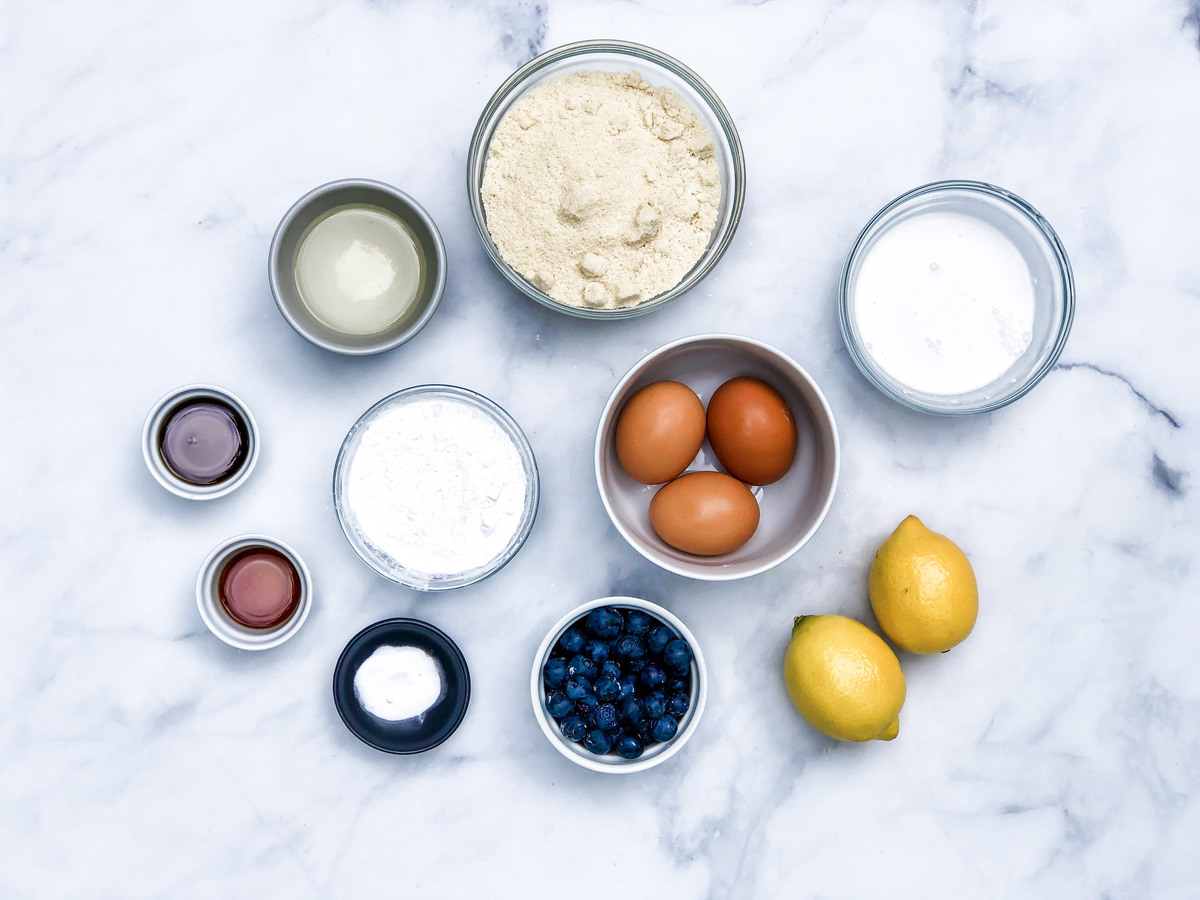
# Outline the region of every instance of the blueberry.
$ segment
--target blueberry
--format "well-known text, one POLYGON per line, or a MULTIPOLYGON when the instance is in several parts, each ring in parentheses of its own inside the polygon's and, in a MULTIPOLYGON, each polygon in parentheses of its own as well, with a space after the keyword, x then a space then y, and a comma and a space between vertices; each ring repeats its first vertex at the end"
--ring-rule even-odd
POLYGON ((545 704, 547 710, 554 719, 561 719, 568 715, 574 708, 574 702, 561 691, 553 691, 546 696, 545 704))
POLYGON ((649 694, 643 698, 643 707, 644 715, 650 719, 657 719, 665 714, 666 710, 666 700, 662 693, 656 691, 649 694))
POLYGON ((649 663, 648 659, 644 658, 636 658, 626 660, 624 667, 628 672, 635 674, 642 672, 649 663))
POLYGON ((636 723, 642 720, 643 716, 643 706, 642 701, 635 697, 628 697, 622 704, 620 708, 621 720, 631 723, 636 723))
POLYGON ((568 661, 568 673, 572 676, 580 676, 589 681, 594 680, 598 674, 599 668, 595 662, 581 654, 577 654, 568 661))
POLYGON ((550 687, 558 687, 565 683, 568 673, 568 669, 566 660, 560 657, 552 657, 545 664, 543 668, 543 675, 545 684, 550 687))
POLYGON ((560 731, 566 739, 575 742, 581 741, 584 737, 587 731, 587 727, 583 718, 578 715, 570 715, 563 719, 559 723, 560 731))
POLYGON ((618 680, 622 677, 621 667, 617 662, 610 660, 601 664, 599 672, 601 677, 608 676, 618 680))
POLYGON ((635 725, 634 730, 643 744, 648 744, 654 742, 652 737, 654 720, 647 718, 643 718, 635 725))
POLYGON ((586 639, 582 631, 576 627, 571 627, 564 632, 559 640, 559 646, 565 654, 569 655, 578 653, 583 649, 586 639))
POLYGON ((651 616, 640 610, 630 610, 626 613, 625 620, 625 629, 628 634, 638 636, 645 635, 651 628, 655 621, 651 616))
POLYGON ((577 701, 585 696, 593 693, 592 685, 586 680, 576 675, 569 678, 566 683, 565 688, 565 695, 573 701, 577 701))
POLYGON ((654 689, 664 684, 666 680, 666 675, 662 668, 652 663, 645 666, 639 676, 641 681, 645 686, 654 689))
POLYGON ((654 721, 651 734, 654 740, 658 742, 665 742, 669 741, 676 735, 678 728, 678 722, 673 716, 665 715, 654 721))
POLYGON ((636 737, 631 735, 626 735, 617 741, 615 749, 617 754, 624 759, 635 759, 641 756, 644 751, 644 747, 643 742, 636 737))
POLYGON ((583 652, 586 656, 595 662, 598 666, 608 659, 613 648, 609 642, 600 640, 590 640, 585 645, 583 652))
POLYGON ((591 716, 591 722, 595 727, 605 731, 612 732, 617 730, 618 726, 618 717, 616 707, 609 703, 603 703, 596 707, 591 716))
POLYGON ((634 696, 637 685, 637 680, 635 675, 630 674, 622 676, 617 680, 620 688, 619 699, 623 700, 634 696))
POLYGON ((599 701, 594 693, 589 693, 575 701, 575 709, 582 715, 590 715, 591 711, 598 705, 599 701))
POLYGON ((619 697, 621 688, 617 680, 609 676, 601 675, 596 681, 594 685, 594 691, 597 697, 602 701, 611 701, 615 700, 619 697))
POLYGON ((664 664, 669 668, 677 672, 682 672, 688 670, 692 659, 692 651, 686 642, 680 639, 676 639, 668 643, 662 653, 664 664))
POLYGON ((646 639, 646 644, 647 648, 651 653, 656 654, 661 653, 668 643, 676 638, 675 633, 669 628, 663 625, 659 625, 651 630, 646 639))
POLYGON ((668 696, 678 694, 690 695, 690 678, 685 676, 681 678, 669 678, 664 687, 665 692, 668 696))
POLYGON ((646 655, 646 649, 644 643, 641 638, 631 635, 624 635, 618 639, 615 645, 615 651, 618 656, 629 659, 640 659, 646 655))
POLYGON ((599 729, 595 729, 587 733, 584 741, 584 745, 588 750, 594 754, 601 755, 609 753, 613 745, 613 739, 611 735, 599 729))
POLYGON ((623 629, 624 621, 620 612, 615 607, 603 607, 594 610, 589 613, 586 620, 587 628, 595 637, 607 640, 617 637, 623 629))
POLYGON ((680 717, 686 713, 690 706, 690 698, 688 694, 684 693, 675 693, 667 700, 667 711, 671 716, 680 717))

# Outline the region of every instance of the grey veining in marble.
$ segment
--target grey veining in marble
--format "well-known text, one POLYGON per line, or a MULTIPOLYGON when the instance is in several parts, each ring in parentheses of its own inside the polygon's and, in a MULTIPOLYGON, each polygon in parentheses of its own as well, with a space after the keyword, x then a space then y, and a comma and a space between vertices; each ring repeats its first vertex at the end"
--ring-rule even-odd
POLYGON ((1182 0, 897 0, 893 2, 388 2, 300 0, 237 4, 13 0, 0 10, 0 584, 0 897, 556 897, 595 893, 631 897, 1195 897, 1200 889, 1200 696, 1199 440, 1200 230, 1200 3, 1182 0), (720 267, 687 298, 645 318, 604 325, 558 317, 509 289, 480 248, 465 197, 466 144, 493 89, 525 59, 564 42, 615 36, 656 46, 698 70, 727 104, 745 143, 749 186, 742 227, 720 267), (827 393, 844 439, 842 483, 829 518, 804 551, 771 573, 732 584, 698 584, 658 571, 625 545, 604 514, 592 479, 592 431, 611 386, 644 353, 678 336, 723 330, 769 340, 806 366, 827 393), (835 290, 848 247, 871 214, 905 189, 943 177, 989 180, 1025 197, 1051 220, 1072 257, 1079 295, 1074 331, 1058 367, 1026 399, 988 416, 953 422, 907 411, 878 394, 855 370, 838 333, 835 290), (339 531, 329 495, 332 464, 344 432, 373 401, 402 387, 437 380, 489 394, 524 426, 539 460, 544 500, 529 544, 495 579, 446 596, 423 596, 382 580, 356 557, 339 531), (530 658, 548 627, 575 604, 614 593, 665 603, 695 631, 710 665, 710 703, 695 739, 670 763, 636 777, 607 780, 572 766, 544 742, 528 704, 530 658), (317 183, 350 176, 380 178, 412 194, 441 225, 451 264, 444 305, 416 340, 378 359, 340 359, 304 343, 275 312, 265 277, 270 234, 290 203, 317 183), (866 572, 878 543, 910 512, 957 540, 971 556, 982 590, 980 622, 964 645, 936 658, 901 656, 909 686, 897 741, 843 746, 817 735, 791 709, 778 669, 794 615, 838 611, 870 623, 866 572), (419 758, 389 758, 355 741, 334 712, 329 681, 340 648, 363 626, 390 615, 418 615, 450 633, 468 655, 475 694, 463 727, 440 749, 419 758), (165 390, 197 380, 228 386, 251 404, 264 436, 258 471, 238 493, 205 505, 178 500, 152 482, 138 452, 142 417, 165 390), (231 650, 206 632, 193 602, 195 572, 213 545, 248 530, 274 534, 304 555, 316 583, 313 613, 295 640, 261 655, 231 650))

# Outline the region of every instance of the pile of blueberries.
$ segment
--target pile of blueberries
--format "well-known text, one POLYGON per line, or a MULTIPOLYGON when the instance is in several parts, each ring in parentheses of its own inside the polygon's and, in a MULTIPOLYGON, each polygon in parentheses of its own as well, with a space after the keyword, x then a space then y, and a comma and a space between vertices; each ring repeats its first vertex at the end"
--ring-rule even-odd
POLYGON ((564 630, 543 668, 546 709, 557 722, 563 736, 600 756, 612 752, 627 760, 640 757, 648 745, 672 741, 690 704, 692 649, 668 626, 640 609, 596 608, 564 630))

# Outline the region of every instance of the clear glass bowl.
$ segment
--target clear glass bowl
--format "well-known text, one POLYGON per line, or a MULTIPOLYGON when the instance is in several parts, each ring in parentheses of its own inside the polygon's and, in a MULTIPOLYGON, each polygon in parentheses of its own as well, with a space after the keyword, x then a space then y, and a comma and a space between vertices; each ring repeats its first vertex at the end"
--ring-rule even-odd
POLYGON ((841 328, 850 355, 863 374, 882 392, 902 404, 919 411, 943 415, 961 415, 987 412, 1006 406, 1029 392, 1053 367, 1062 352, 1072 324, 1075 301, 1073 277, 1069 260, 1060 240, 1046 219, 1023 199, 999 187, 975 181, 942 181, 921 186, 893 200, 872 218, 860 234, 849 255, 842 276, 839 309, 841 328), (1000 230, 1016 246, 1029 268, 1034 286, 1034 314, 1030 345, 1011 367, 992 383, 963 394, 934 394, 914 389, 887 373, 876 363, 860 335, 854 301, 857 279, 865 257, 882 234, 910 217, 935 211, 959 213, 972 216, 1000 230))
POLYGON ((639 44, 613 40, 593 40, 565 45, 539 56, 517 70, 500 87, 482 111, 470 143, 467 174, 469 203, 483 246, 498 269, 520 291, 550 309, 579 317, 595 319, 623 319, 655 311, 690 290, 712 270, 729 246, 740 220, 745 194, 745 166, 741 142, 729 113, 711 88, 691 69, 661 52, 639 44), (704 121, 715 142, 721 192, 717 221, 703 255, 677 286, 636 306, 614 309, 578 308, 559 302, 533 285, 503 259, 488 230, 480 189, 493 132, 513 104, 539 85, 578 71, 628 72, 634 70, 640 71, 650 84, 667 86, 677 92, 704 121))
POLYGON ((463 587, 483 580, 497 572, 513 558, 523 545, 533 527, 540 498, 539 474, 532 448, 520 427, 504 409, 486 397, 464 388, 447 385, 420 385, 401 390, 384 398, 367 410, 350 429, 339 450, 333 476, 333 502, 340 526, 353 548, 364 561, 383 576, 399 584, 422 591, 439 591, 463 587), (419 397, 445 398, 470 405, 488 415, 512 440, 521 459, 526 478, 526 493, 520 524, 504 550, 484 565, 452 574, 431 574, 410 568, 370 542, 361 530, 353 510, 348 503, 349 472, 366 428, 385 410, 419 397))

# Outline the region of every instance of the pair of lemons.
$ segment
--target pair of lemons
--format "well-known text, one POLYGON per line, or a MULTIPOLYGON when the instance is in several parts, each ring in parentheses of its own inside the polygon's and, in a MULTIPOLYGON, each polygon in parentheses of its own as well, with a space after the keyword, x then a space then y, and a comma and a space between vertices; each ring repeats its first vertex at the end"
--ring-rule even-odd
MULTIPOLYGON (((895 653, 879 636, 858 621, 837 615, 797 617, 784 661, 785 684, 796 708, 817 729, 834 738, 847 741, 890 740, 898 736, 900 711, 906 692, 904 676, 895 653)), ((869 591, 872 608, 883 631, 901 649, 920 654, 945 652, 965 639, 975 625, 978 609, 978 592, 974 572, 963 551, 946 536, 930 531, 916 516, 907 517, 877 551, 870 570, 869 591)))

